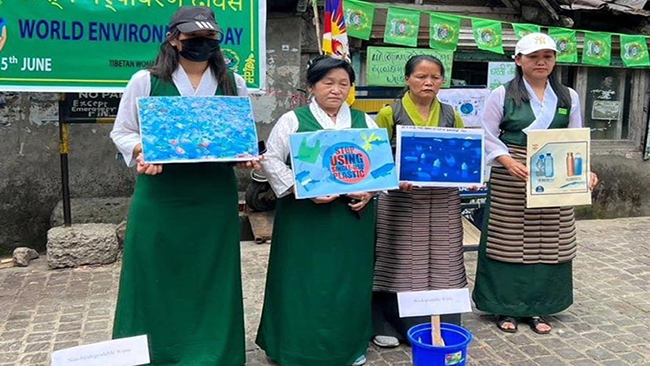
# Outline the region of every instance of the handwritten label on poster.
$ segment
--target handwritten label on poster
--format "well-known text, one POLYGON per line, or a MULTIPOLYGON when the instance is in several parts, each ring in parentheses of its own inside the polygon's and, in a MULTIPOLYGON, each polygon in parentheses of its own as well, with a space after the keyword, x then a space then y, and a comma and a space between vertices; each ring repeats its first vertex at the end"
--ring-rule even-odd
POLYGON ((411 57, 422 54, 435 56, 442 62, 445 69, 446 78, 443 87, 448 88, 451 80, 453 61, 453 51, 441 51, 430 49, 409 48, 387 47, 367 47, 367 84, 371 86, 386 86, 401 87, 405 85, 404 66, 411 57))

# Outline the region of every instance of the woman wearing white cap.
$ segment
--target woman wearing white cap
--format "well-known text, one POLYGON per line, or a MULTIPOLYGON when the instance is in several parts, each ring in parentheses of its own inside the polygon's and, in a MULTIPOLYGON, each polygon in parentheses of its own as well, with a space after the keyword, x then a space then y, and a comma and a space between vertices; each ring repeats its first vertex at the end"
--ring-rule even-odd
POLYGON ((219 29, 213 11, 207 7, 180 7, 172 17, 167 37, 151 69, 138 71, 130 80, 123 95, 111 137, 129 166, 136 166, 138 176, 129 214, 124 246, 124 253, 113 333, 114 339, 147 334, 152 365, 203 365, 240 366, 245 364, 245 344, 240 262, 237 182, 232 166, 224 163, 205 163, 153 165, 146 162, 143 155, 136 103, 137 98, 152 96, 182 96, 247 95, 245 80, 227 69, 218 38, 219 29))
MULTIPOLYGON (((487 100, 482 122, 486 133, 486 147, 487 161, 492 163, 488 204, 489 209, 479 250, 479 257, 473 298, 478 309, 497 315, 497 326, 503 331, 513 333, 517 331, 517 318, 523 318, 537 334, 548 334, 552 327, 544 317, 564 310, 572 304, 572 263, 576 250, 576 231, 572 206, 537 209, 526 209, 525 186, 528 175, 526 164, 527 131, 537 129, 582 128, 578 93, 561 84, 555 68, 557 48, 552 38, 543 33, 533 33, 523 37, 517 44, 515 50, 516 76, 512 81, 494 90, 487 100)), ((592 190, 597 185, 597 176, 592 173, 589 186, 592 190)))

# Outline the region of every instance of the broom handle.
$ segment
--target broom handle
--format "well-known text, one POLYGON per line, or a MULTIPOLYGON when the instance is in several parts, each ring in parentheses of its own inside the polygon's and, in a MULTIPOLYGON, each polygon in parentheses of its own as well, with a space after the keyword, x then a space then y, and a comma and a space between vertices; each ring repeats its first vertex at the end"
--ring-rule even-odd
POLYGON ((438 346, 445 346, 444 340, 442 338, 441 333, 441 329, 440 316, 438 315, 432 315, 431 317, 432 335, 432 341, 433 345, 438 346))

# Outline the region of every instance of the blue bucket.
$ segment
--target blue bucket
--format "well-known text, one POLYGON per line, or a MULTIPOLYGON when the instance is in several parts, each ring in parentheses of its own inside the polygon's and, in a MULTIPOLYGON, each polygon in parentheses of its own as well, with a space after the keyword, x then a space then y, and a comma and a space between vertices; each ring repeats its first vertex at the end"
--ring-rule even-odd
POLYGON ((445 323, 441 323, 441 335, 445 343, 445 347, 433 346, 430 322, 412 327, 407 334, 409 340, 411 344, 413 361, 413 366, 465 366, 467 361, 467 350, 472 338, 471 333, 466 329, 456 325, 445 323))

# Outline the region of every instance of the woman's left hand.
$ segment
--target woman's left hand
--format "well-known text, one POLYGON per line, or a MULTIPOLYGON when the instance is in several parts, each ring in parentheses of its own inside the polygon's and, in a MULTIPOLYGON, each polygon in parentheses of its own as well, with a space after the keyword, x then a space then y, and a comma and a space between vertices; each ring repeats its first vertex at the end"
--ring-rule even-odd
POLYGON ((592 172, 590 172, 590 179, 589 184, 589 188, 592 192, 595 189, 599 182, 598 178, 596 174, 592 172))
POLYGON ((254 169, 258 170, 262 169, 262 167, 260 161, 264 160, 264 155, 261 155, 256 157, 249 161, 243 162, 237 162, 236 164, 237 168, 242 169, 254 169))
POLYGON ((350 193, 346 195, 352 198, 358 201, 357 202, 348 204, 352 210, 357 212, 362 210, 370 201, 373 197, 375 193, 373 192, 360 192, 356 193, 350 193))

